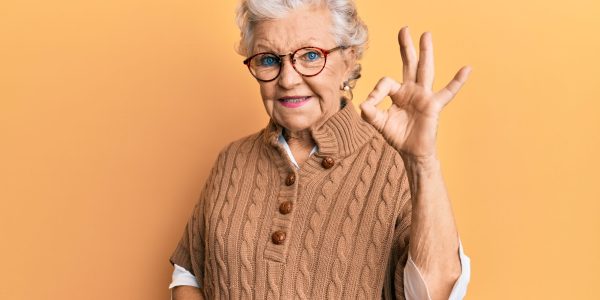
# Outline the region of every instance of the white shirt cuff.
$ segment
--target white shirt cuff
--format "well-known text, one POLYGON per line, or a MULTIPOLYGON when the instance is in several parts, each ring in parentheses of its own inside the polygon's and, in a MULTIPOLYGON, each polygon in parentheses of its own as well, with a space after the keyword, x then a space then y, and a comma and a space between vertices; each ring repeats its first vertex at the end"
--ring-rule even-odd
MULTIPOLYGON (((431 300, 430 294, 422 275, 413 261, 409 251, 407 264, 404 269, 404 292, 407 300, 417 300, 424 299, 431 300)), ((459 239, 459 254, 461 265, 461 274, 454 285, 450 295, 449 300, 462 300, 466 294, 467 287, 470 280, 470 258, 465 255, 460 238, 459 239)))
POLYGON ((172 281, 170 285, 169 284, 169 289, 170 289, 177 286, 193 286, 199 288, 200 288, 200 286, 195 276, 189 272, 189 271, 182 267, 176 264, 174 264, 174 270, 172 276, 172 281))

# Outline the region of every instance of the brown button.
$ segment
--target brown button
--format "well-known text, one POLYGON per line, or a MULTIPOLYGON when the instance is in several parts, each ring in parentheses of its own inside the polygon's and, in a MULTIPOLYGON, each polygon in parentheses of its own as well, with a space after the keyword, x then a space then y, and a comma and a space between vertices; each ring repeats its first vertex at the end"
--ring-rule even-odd
POLYGON ((293 207, 293 203, 290 201, 286 201, 282 203, 281 203, 279 207, 279 212, 284 215, 289 213, 291 212, 293 207))
POLYGON ((290 173, 287 177, 285 182, 287 186, 290 186, 294 184, 295 182, 296 177, 294 173, 290 173))
POLYGON ((329 157, 325 157, 322 161, 322 166, 327 169, 329 169, 334 166, 335 162, 333 158, 329 157))
POLYGON ((286 238, 286 234, 284 231, 278 230, 279 231, 275 231, 272 235, 272 242, 275 244, 279 245, 283 244, 286 238))

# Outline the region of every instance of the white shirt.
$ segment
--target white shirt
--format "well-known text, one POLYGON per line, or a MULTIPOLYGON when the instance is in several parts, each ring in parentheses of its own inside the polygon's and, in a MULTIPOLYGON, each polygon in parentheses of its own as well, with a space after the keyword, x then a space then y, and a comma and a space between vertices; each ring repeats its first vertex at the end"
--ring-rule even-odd
MULTIPOLYGON (((407 263, 404 269, 404 292, 407 300, 417 300, 424 299, 431 300, 429 291, 421 274, 413 260, 409 252, 407 263)), ((470 278, 470 258, 464 254, 461 240, 459 239, 459 256, 461 263, 461 274, 455 283, 450 295, 449 300, 459 300, 464 298, 470 278)), ((183 285, 192 286, 199 288, 200 286, 194 275, 184 268, 175 264, 171 282, 169 289, 174 287, 183 285)), ((285 138, 280 133, 279 138, 279 142, 284 148, 292 163, 299 169, 298 165, 285 138)), ((316 144, 311 151, 310 155, 317 151, 316 144)))

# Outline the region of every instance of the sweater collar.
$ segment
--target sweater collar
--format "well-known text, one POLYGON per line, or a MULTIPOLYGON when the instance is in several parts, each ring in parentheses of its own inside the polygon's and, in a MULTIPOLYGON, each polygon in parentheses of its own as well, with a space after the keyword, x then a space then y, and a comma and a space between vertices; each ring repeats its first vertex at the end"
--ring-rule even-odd
MULTIPOLYGON (((376 134, 376 130, 359 116, 352 103, 348 102, 347 104, 323 123, 320 127, 309 129, 312 137, 316 142, 318 149, 316 155, 321 156, 339 156, 343 157, 347 156, 365 144, 370 138, 376 134)), ((267 143, 274 147, 281 147, 278 139, 282 132, 283 127, 275 122, 273 119, 270 119, 266 128, 264 137, 267 143)))

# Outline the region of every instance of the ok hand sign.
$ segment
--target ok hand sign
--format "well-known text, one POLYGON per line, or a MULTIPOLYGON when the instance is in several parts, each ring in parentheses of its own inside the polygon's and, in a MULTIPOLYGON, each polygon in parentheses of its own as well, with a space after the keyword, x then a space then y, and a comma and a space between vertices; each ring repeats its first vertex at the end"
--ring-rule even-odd
POLYGON ((403 65, 403 82, 399 83, 388 77, 384 77, 380 80, 364 102, 360 104, 363 119, 373 125, 395 149, 403 155, 409 155, 416 158, 436 156, 435 141, 439 115, 443 107, 449 103, 466 81, 471 70, 469 66, 462 67, 445 87, 436 93, 432 91, 434 76, 434 65, 432 39, 429 32, 422 33, 420 40, 420 49, 418 61, 409 32, 406 26, 399 31, 398 38, 403 65), (386 96, 390 96, 393 104, 386 110, 382 110, 376 107, 386 96))

